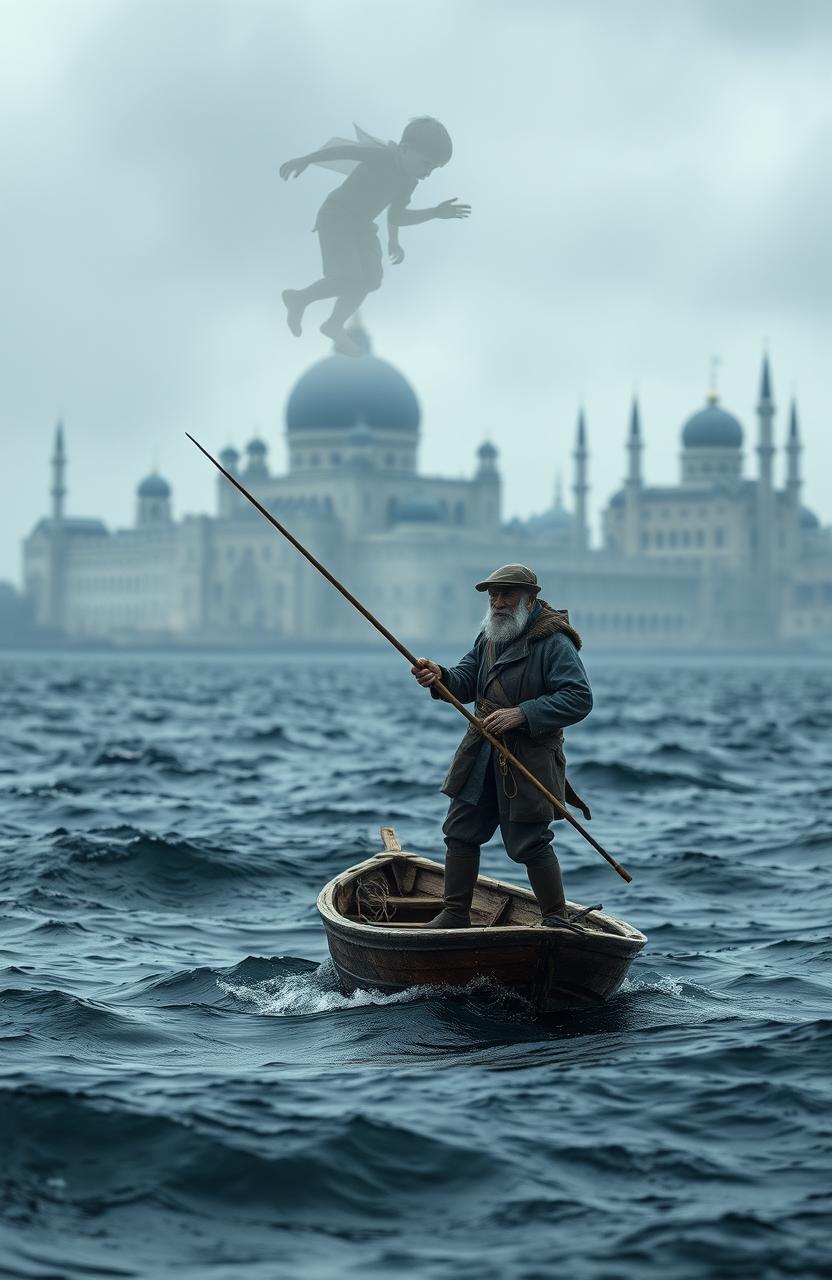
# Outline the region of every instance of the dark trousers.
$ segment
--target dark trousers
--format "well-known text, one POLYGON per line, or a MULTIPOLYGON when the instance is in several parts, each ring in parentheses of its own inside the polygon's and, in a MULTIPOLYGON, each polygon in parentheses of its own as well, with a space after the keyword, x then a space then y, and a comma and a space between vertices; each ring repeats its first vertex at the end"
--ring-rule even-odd
POLYGON ((489 841, 499 826, 505 848, 511 860, 528 866, 547 862, 554 856, 552 848, 553 833, 548 822, 512 822, 509 817, 509 800, 505 793, 502 776, 497 763, 496 753, 492 751, 479 803, 473 805, 453 797, 443 828, 447 851, 470 856, 479 853, 479 847, 489 841))

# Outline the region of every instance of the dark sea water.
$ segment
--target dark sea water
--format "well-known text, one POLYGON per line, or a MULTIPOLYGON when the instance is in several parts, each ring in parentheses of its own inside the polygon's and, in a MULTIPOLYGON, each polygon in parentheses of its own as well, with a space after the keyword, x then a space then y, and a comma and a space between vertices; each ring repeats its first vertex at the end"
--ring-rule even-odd
MULTIPOLYGON (((832 670, 818 662, 798 667, 742 660, 588 661, 597 710, 567 736, 571 778, 593 807, 592 831, 636 876, 628 888, 573 831, 556 836, 569 896, 624 916, 650 937, 622 993, 603 1009, 539 1017, 501 991, 338 993, 314 903, 325 880, 379 848, 378 826, 393 823, 405 849, 438 856, 445 801, 437 789, 463 722, 415 687, 402 660, 387 654, 339 657, 2 656, 0 678, 4 731, 0 762, 0 1268, 2 1277, 208 1277, 212 1280, 411 1275, 437 1280, 566 1277, 618 1280, 832 1275, 832 978, 832 670)), ((485 850, 485 871, 515 880, 519 871, 496 844, 485 850)))

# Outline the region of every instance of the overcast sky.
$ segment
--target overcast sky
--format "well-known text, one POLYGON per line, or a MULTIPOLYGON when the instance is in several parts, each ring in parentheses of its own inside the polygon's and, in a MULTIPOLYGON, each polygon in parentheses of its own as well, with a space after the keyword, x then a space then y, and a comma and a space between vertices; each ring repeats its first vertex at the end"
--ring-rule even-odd
POLYGON ((0 578, 19 580, 20 540, 48 508, 49 457, 57 415, 66 422, 70 514, 98 515, 114 528, 132 523, 135 484, 156 465, 173 485, 175 513, 213 510, 214 475, 183 435, 188 429, 212 449, 262 433, 274 468, 285 466, 283 413, 294 379, 329 350, 314 309, 300 341, 286 329, 280 291, 318 277, 315 209, 339 176, 314 168, 287 185, 278 178, 278 164, 358 125, 387 140, 420 113, 441 118, 455 141, 453 161, 421 184, 412 203, 425 206, 455 195, 473 205, 472 218, 402 229, 407 256, 366 304, 363 317, 377 353, 397 365, 414 385, 423 408, 422 470, 469 475, 479 441, 490 436, 500 449, 506 517, 548 507, 558 469, 569 489, 576 409, 586 404, 594 517, 625 474, 624 438, 632 393, 640 394, 648 482, 677 480, 680 425, 705 400, 710 357, 718 354, 721 400, 746 426, 746 474, 754 474, 755 398, 764 342, 770 350, 781 442, 789 396, 797 390, 804 444, 805 500, 827 523, 832 516, 830 411, 832 122, 832 5, 826 0, 409 0, 0 0, 0 244, 2 250, 0 578))

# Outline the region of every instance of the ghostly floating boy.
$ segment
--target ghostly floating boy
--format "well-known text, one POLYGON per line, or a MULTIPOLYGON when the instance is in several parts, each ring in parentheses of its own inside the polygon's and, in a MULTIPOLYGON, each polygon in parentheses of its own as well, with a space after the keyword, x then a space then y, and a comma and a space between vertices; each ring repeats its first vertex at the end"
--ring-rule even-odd
POLYGON ((399 227, 419 224, 434 219, 467 218, 471 206, 457 203, 457 196, 442 202, 438 206, 419 210, 409 208, 409 201, 419 181, 451 160, 452 140, 442 124, 429 116, 410 120, 399 142, 381 142, 354 125, 357 142, 335 137, 319 150, 284 163, 280 169, 281 178, 297 177, 312 163, 348 174, 346 180, 328 195, 318 213, 314 228, 319 238, 324 276, 302 290, 286 289, 282 294, 291 333, 300 336, 305 307, 316 301, 335 297, 332 313, 319 330, 332 339, 336 352, 358 356, 359 350, 344 328, 369 292, 379 289, 382 279, 382 253, 375 219, 387 208, 388 250, 393 264, 401 264, 405 255, 398 236, 399 227))

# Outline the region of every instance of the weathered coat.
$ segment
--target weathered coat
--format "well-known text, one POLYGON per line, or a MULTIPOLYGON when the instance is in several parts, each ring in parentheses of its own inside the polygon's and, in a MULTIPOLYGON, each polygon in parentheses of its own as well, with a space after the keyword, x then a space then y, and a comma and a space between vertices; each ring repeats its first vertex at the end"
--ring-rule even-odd
MULTIPOLYGON (((592 708, 592 696, 586 673, 578 654, 581 641, 564 614, 542 602, 525 631, 489 664, 488 644, 481 632, 471 650, 451 669, 442 668, 442 683, 463 703, 475 701, 482 710, 493 709, 493 702, 519 707, 526 717, 525 724, 503 736, 508 748, 561 802, 577 800, 566 782, 562 729, 583 719, 592 708), (495 679, 499 681, 506 698, 495 697, 495 679)), ((524 822, 549 821, 562 816, 517 770, 508 782, 510 820, 524 822)), ((469 726, 449 769, 442 790, 451 797, 461 794, 482 752, 491 753, 492 749, 473 726, 469 726)))

